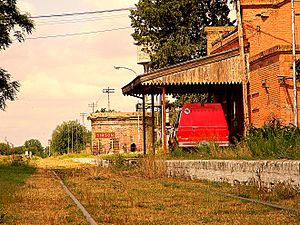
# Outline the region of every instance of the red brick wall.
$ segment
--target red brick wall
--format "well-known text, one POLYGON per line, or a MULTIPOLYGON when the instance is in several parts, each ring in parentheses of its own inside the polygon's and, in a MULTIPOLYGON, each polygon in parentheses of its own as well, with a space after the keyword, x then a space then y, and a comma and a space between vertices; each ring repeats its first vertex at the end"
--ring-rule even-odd
MULTIPOLYGON (((284 124, 293 123, 294 118, 293 109, 293 85, 292 80, 279 81, 280 76, 283 76, 292 78, 292 72, 291 68, 292 62, 291 48, 292 44, 291 21, 291 5, 289 0, 275 7, 268 5, 244 5, 242 11, 242 15, 245 37, 248 41, 250 45, 249 52, 250 60, 256 58, 254 61, 250 62, 250 83, 249 98, 251 123, 256 127, 260 127, 266 122, 273 118, 277 118, 284 124), (285 51, 269 51, 272 47, 285 45, 285 51), (265 80, 265 86, 262 84, 265 80), (259 13, 262 17, 258 16, 259 13)), ((296 43, 300 43, 300 35, 297 35, 300 30, 300 18, 296 16, 295 26, 296 26, 296 43)), ((295 3, 296 12, 300 11, 300 2, 295 3)), ((298 105, 299 103, 299 92, 298 94, 298 105)))
MULTIPOLYGON (((282 75, 288 75, 288 77, 291 78, 284 81, 280 81, 280 86, 281 108, 281 119, 282 117, 285 124, 294 123, 294 115, 293 111, 294 99, 293 85, 292 74, 291 64, 292 66, 292 55, 290 54, 281 54, 280 57, 280 64, 281 62, 280 73, 282 75)), ((299 121, 299 117, 300 91, 300 85, 298 81, 297 83, 298 88, 297 86, 298 112, 298 119, 299 121)), ((299 58, 299 55, 297 55, 297 58, 299 58)))
POLYGON ((278 54, 259 61, 254 63, 250 67, 250 86, 249 90, 250 108, 250 113, 251 123, 256 127, 260 127, 266 122, 264 121, 269 121, 273 118, 280 118, 280 102, 279 87, 277 75, 279 72, 279 59, 278 54))
MULTIPOLYGON (((291 53, 286 53, 278 52, 250 63, 250 88, 249 93, 250 113, 251 123, 256 127, 261 127, 265 123, 274 118, 279 120, 286 125, 293 122, 294 118, 293 109, 293 90, 292 71, 291 67, 292 63, 292 58, 291 53), (282 80, 282 77, 285 77, 289 79, 282 80)), ((300 103, 300 86, 298 82, 298 106, 300 103)))
MULTIPOLYGON (((292 72, 291 68, 292 62, 292 37, 291 14, 291 5, 290 1, 261 0, 242 0, 242 17, 245 45, 248 47, 246 51, 249 57, 249 64, 250 68, 249 79, 249 90, 248 95, 249 103, 250 123, 257 127, 261 127, 265 123, 274 118, 281 120, 283 124, 293 123, 294 118, 293 107, 293 83, 291 79, 279 81, 281 76, 292 78, 292 72)), ((218 53, 233 48, 238 47, 238 40, 234 37, 235 33, 212 46, 211 53, 218 53)), ((300 44, 300 16, 295 16, 296 38, 296 43, 300 44)), ((295 9, 296 13, 300 13, 300 2, 295 2, 295 9)), ((300 103, 299 88, 298 97, 298 106, 300 103)))
MULTIPOLYGON (((290 1, 283 4, 273 8, 272 5, 264 5, 242 6, 242 16, 243 24, 245 35, 248 40, 250 44, 250 57, 277 45, 291 45, 292 40, 291 25, 291 6, 290 1), (266 17, 258 16, 260 14, 266 17)), ((295 20, 296 30, 296 34, 300 32, 300 19, 297 15, 295 20)), ((300 2, 295 2, 296 13, 300 11, 300 2)), ((300 35, 296 35, 297 42, 300 43, 300 35)), ((255 1, 259 3, 259 0, 255 1)))

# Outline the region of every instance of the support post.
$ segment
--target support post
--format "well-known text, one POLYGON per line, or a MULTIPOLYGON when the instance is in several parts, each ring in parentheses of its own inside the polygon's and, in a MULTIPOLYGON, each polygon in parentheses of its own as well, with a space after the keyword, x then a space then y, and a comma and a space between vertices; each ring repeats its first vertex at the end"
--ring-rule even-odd
MULTIPOLYGON (((249 112, 248 93, 248 85, 249 79, 248 74, 248 70, 246 62, 245 52, 244 43, 244 35, 242 21, 242 16, 241 5, 240 0, 236 0, 236 9, 238 28, 239 46, 240 50, 241 60, 241 64, 243 77, 242 81, 243 97, 243 102, 244 118, 245 128, 247 128, 250 126, 249 116, 249 112)), ((246 133, 247 129, 245 129, 243 133, 246 133)))
POLYGON ((163 86, 162 91, 162 139, 163 147, 164 157, 166 157, 167 140, 166 135, 166 104, 165 95, 166 93, 165 86, 163 86))
MULTIPOLYGON (((93 133, 92 131, 91 140, 91 155, 93 155, 93 133)), ((68 152, 69 154, 69 149, 68 152)))
POLYGON ((296 48, 295 29, 295 11, 294 0, 291 0, 292 14, 292 49, 293 67, 293 85, 294 103, 294 108, 293 106, 294 114, 294 124, 297 128, 298 126, 298 112, 297 93, 297 86, 296 67, 296 48))
POLYGON ((143 99, 142 97, 143 103, 142 101, 143 113, 143 150, 145 156, 147 152, 146 149, 146 120, 145 116, 146 118, 145 105, 145 96, 143 93, 143 99))
POLYGON ((154 121, 155 116, 154 113, 155 115, 154 106, 154 96, 155 95, 151 94, 151 121, 152 125, 151 123, 152 127, 152 145, 153 155, 155 155, 155 119, 154 121))

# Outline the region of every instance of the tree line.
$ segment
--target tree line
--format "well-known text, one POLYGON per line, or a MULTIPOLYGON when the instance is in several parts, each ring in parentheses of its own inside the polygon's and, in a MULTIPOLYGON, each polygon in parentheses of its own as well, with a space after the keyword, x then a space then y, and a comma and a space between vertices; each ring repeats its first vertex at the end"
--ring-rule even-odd
POLYGON ((65 154, 70 153, 79 153, 83 150, 85 150, 87 145, 91 142, 91 132, 87 130, 85 126, 82 125, 76 121, 67 121, 56 127, 52 134, 50 142, 48 147, 43 147, 41 143, 38 139, 32 139, 26 140, 22 146, 15 147, 10 144, 11 143, 5 142, 0 143, 0 155, 26 154, 24 152, 31 152, 32 155, 42 157, 47 157, 51 155, 65 154))

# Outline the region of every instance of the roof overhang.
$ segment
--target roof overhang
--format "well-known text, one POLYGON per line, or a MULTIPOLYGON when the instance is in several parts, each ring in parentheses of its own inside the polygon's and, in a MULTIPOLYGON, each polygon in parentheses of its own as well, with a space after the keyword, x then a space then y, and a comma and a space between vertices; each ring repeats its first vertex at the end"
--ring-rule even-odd
POLYGON ((242 63, 239 51, 239 48, 230 50, 215 54, 178 64, 172 66, 157 70, 137 76, 134 80, 122 88, 123 95, 130 95, 135 96, 145 94, 150 94, 161 93, 161 87, 163 86, 168 87, 168 93, 178 93, 177 89, 183 86, 189 87, 203 85, 201 86, 213 85, 236 84, 242 83, 242 63))

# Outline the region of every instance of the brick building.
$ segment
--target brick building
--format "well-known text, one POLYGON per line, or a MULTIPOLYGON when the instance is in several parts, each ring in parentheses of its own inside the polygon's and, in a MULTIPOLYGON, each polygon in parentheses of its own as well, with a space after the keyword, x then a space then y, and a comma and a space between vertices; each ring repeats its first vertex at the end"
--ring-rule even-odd
MULTIPOLYGON (((280 120, 285 124, 294 123, 293 98, 293 74, 292 65, 293 61, 292 52, 292 30, 291 1, 285 0, 241 0, 240 14, 243 28, 240 33, 243 39, 243 44, 246 61, 246 77, 244 82, 248 83, 247 92, 247 107, 249 120, 248 122, 256 127, 260 127, 266 122, 275 118, 280 120)), ((209 55, 220 53, 233 48, 239 47, 239 32, 238 27, 219 35, 222 28, 207 28, 208 42, 208 51, 209 55), (216 33, 220 36, 213 41, 211 37, 216 37, 216 33)), ((295 22, 296 43, 300 43, 300 36, 298 35, 300 30, 300 19, 296 15, 295 22)), ((300 2, 295 2, 295 11, 299 13, 300 9, 300 2)), ((299 58, 300 49, 300 45, 296 45, 296 58, 299 58)), ((298 93, 298 107, 299 105, 299 91, 298 93)))
MULTIPOLYGON (((89 116, 90 121, 91 119, 92 135, 92 145, 93 153, 116 153, 120 152, 141 151, 143 146, 143 133, 142 114, 137 112, 107 112, 105 113, 94 113, 89 116)), ((149 117, 146 117, 146 124, 150 123, 149 122, 149 117)), ((152 132, 147 132, 148 135, 147 138, 152 138, 149 136, 152 132)), ((146 132, 149 128, 149 126, 146 126, 146 132)))
MULTIPOLYGON (((227 27, 206 27, 207 41, 207 56, 157 70, 142 74, 122 88, 123 94, 132 96, 141 95, 146 96, 161 95, 164 100, 166 94, 199 93, 209 93, 214 96, 214 100, 221 103, 226 117, 231 137, 242 135, 245 129, 251 125, 259 127, 273 119, 278 119, 284 124, 294 123, 294 111, 293 72, 292 67, 293 61, 292 46, 292 5, 290 0, 236 0, 237 26, 227 27)), ((300 18, 295 16, 295 42, 300 43, 300 18)), ((297 81, 298 99, 297 113, 299 111, 300 97, 300 86, 297 81)), ((300 1, 294 3, 296 15, 300 12, 300 1)), ((296 59, 300 53, 300 44, 296 48, 296 59)), ((165 105, 161 111, 165 112, 165 105)))

